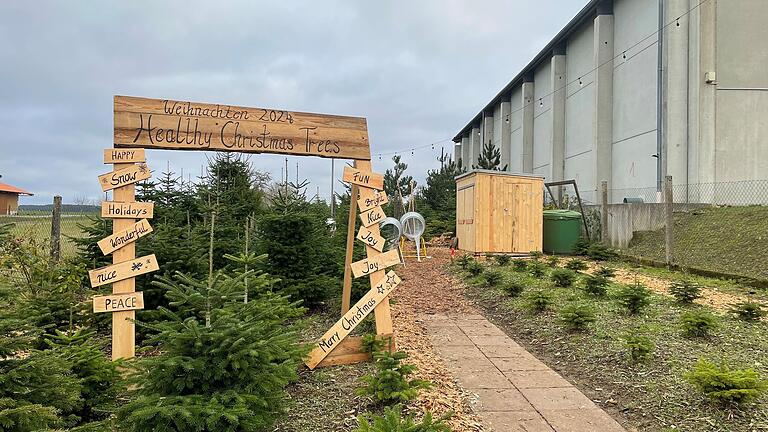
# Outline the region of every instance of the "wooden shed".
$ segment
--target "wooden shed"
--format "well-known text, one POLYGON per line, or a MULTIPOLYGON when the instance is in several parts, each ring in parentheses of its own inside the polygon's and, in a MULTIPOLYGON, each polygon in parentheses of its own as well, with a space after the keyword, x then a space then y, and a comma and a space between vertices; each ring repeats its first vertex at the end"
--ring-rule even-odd
POLYGON ((19 188, 4 183, 0 183, 0 215, 13 215, 17 213, 18 209, 18 199, 19 195, 23 195, 32 196, 33 194, 19 188))
POLYGON ((544 187, 543 177, 514 174, 499 171, 475 170, 456 177, 457 194, 456 207, 458 249, 479 254, 510 253, 524 254, 542 250, 543 201, 544 187))

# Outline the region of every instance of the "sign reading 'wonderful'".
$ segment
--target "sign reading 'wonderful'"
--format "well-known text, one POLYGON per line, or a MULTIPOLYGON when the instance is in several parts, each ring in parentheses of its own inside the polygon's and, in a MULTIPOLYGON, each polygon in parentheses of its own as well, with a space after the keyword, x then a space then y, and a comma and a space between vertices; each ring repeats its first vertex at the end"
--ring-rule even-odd
POLYGON ((254 153, 273 153, 315 156, 346 159, 369 160, 370 154, 366 119, 362 118, 286 111, 273 109, 241 107, 226 105, 121 96, 114 96, 114 147, 156 148, 161 149, 232 151, 254 153))

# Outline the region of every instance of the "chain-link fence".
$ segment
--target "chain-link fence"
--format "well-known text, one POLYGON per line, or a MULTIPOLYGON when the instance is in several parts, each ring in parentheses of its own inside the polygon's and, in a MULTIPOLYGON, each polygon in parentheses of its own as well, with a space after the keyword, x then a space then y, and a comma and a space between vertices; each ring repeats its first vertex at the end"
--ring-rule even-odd
POLYGON ((90 224, 89 216, 97 216, 97 213, 62 213, 59 218, 55 218, 52 211, 21 211, 14 215, 0 215, 0 225, 10 224, 10 233, 13 238, 30 242, 37 247, 45 250, 55 257, 57 242, 51 240, 58 236, 59 258, 64 259, 72 257, 77 253, 77 247, 73 239, 82 238, 85 234, 80 226, 90 224), (56 226, 55 220, 58 220, 58 226, 56 226))
POLYGON ((600 228, 602 240, 625 255, 656 262, 715 273, 768 281, 768 268, 764 264, 768 258, 768 180, 672 185, 668 191, 664 187, 601 190, 605 202, 586 205, 587 211, 597 211, 604 226, 600 228))

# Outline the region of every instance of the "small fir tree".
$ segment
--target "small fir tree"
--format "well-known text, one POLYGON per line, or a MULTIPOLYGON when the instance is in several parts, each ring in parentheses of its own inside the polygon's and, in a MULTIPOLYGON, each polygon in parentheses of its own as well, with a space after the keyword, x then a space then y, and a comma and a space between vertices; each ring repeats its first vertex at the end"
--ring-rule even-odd
POLYGON ((501 156, 500 149, 496 147, 492 141, 489 141, 483 145, 483 149, 481 153, 478 157, 478 164, 472 168, 499 171, 507 171, 507 164, 500 168, 501 162, 501 156))
POLYGON ((304 312, 294 303, 290 303, 286 297, 271 293, 264 287, 263 294, 244 304, 242 300, 244 273, 233 278, 218 271, 210 282, 183 275, 160 282, 167 286, 170 303, 180 312, 162 309, 168 320, 153 325, 157 333, 151 341, 159 346, 161 354, 136 361, 134 399, 118 411, 118 422, 125 431, 236 431, 268 429, 281 411, 286 385, 298 377, 296 371, 307 349, 299 344, 295 320, 304 312), (206 325, 205 316, 210 312, 210 325, 206 325))

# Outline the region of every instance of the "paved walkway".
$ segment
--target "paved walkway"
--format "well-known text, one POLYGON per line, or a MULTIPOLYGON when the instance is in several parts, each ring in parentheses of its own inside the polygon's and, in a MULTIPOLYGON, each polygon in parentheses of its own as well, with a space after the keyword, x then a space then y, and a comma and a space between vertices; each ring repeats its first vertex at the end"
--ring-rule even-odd
POLYGON ((467 390, 479 396, 475 407, 484 422, 498 432, 626 432, 617 422, 567 381, 529 353, 482 316, 465 314, 453 315, 436 314, 424 316, 424 322, 435 350, 444 360, 455 379, 467 390))

